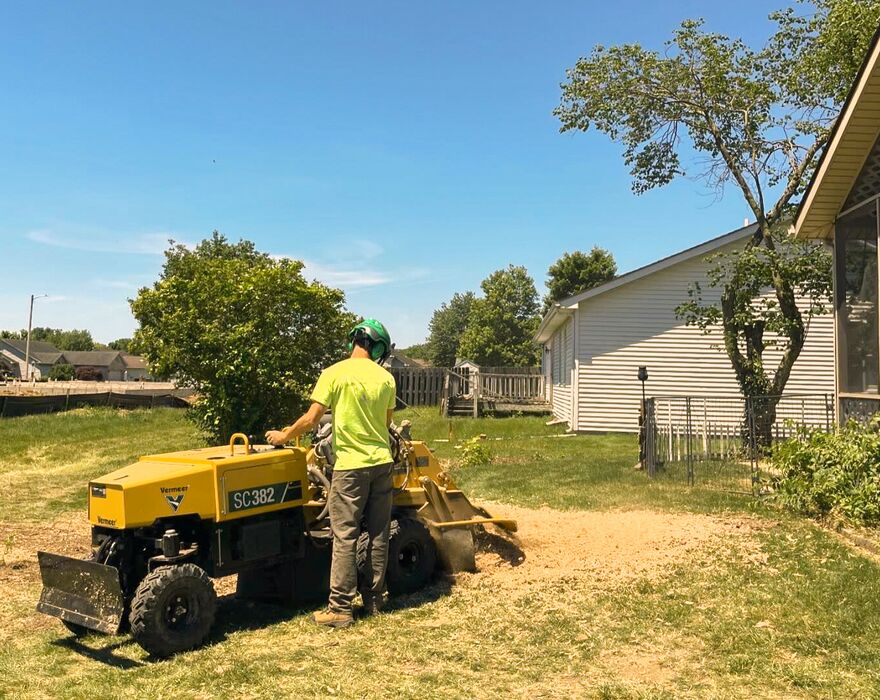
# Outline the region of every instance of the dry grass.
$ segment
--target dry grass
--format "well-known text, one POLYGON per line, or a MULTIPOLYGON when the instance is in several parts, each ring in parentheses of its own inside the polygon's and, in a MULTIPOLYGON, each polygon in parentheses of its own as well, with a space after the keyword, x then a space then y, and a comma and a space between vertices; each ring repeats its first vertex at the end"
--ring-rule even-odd
MULTIPOLYGON (((33 612, 40 585, 32 551, 42 547, 73 554, 84 549, 88 534, 78 508, 32 503, 0 518, 0 694, 17 697, 358 698, 749 698, 880 697, 880 566, 811 524, 772 514, 732 513, 729 503, 716 512, 700 513, 675 508, 667 489, 651 508, 628 472, 620 476, 626 485, 599 511, 568 508, 573 461, 596 464, 598 441, 555 440, 553 450, 565 449, 556 463, 545 454, 543 490, 535 507, 492 503, 490 509, 518 518, 522 530, 514 541, 494 531, 480 535, 479 572, 441 579, 417 595, 395 599, 389 612, 340 632, 314 628, 307 612, 224 599, 211 645, 164 662, 154 662, 126 638, 90 637, 75 643, 57 622, 33 612), (555 498, 551 484, 562 483, 566 511, 538 506, 555 498), (41 512, 43 520, 25 516, 41 512)), ((494 494, 488 472, 477 478, 483 494, 499 500, 520 476, 505 475, 494 494)), ((48 439, 45 451, 28 451, 26 468, 33 472, 60 449, 48 439)), ((119 420, 113 439, 117 453, 102 456, 107 463, 123 457, 128 418, 119 420)), ((224 579, 221 591, 229 593, 231 582, 224 579)), ((598 490, 612 492, 612 482, 598 490)))

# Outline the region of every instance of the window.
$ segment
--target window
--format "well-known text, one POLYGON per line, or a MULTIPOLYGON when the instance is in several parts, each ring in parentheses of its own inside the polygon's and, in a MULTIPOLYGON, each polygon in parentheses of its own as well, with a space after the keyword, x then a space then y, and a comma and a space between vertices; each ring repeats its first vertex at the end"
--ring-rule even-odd
POLYGON ((571 384, 569 354, 572 337, 571 322, 567 322, 554 336, 551 354, 552 380, 555 385, 567 385, 571 384))
POLYGON ((835 297, 837 319, 839 391, 855 393, 878 393, 878 371, 880 367, 880 344, 878 340, 878 230, 877 201, 873 201, 837 219, 835 235, 837 278, 835 297))

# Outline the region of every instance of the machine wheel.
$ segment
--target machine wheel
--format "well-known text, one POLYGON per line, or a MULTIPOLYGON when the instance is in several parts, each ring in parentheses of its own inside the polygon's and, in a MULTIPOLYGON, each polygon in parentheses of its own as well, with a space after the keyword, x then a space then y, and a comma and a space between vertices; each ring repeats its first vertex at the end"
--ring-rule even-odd
MULTIPOLYGON (((419 519, 408 517, 402 517, 391 521, 388 560, 386 575, 386 587, 390 595, 413 593, 426 585, 433 575, 436 563, 436 547, 428 529, 419 519)), ((357 556, 359 573, 366 576, 365 568, 367 537, 363 533, 358 542, 357 556)))
POLYGON ((216 594, 209 578, 203 569, 190 563, 158 568, 146 576, 136 589, 131 605, 130 622, 132 635, 136 642, 149 653, 157 657, 164 657, 196 647, 204 641, 213 625, 216 609, 216 594))

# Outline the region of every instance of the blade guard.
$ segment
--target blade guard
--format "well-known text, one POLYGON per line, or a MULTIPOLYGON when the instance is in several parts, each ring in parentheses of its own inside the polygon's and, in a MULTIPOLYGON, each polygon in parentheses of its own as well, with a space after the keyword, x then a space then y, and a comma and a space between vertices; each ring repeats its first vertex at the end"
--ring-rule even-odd
POLYGON ((495 524, 510 532, 515 532, 517 528, 516 522, 508 519, 490 517, 484 510, 474 507, 461 491, 444 488, 428 477, 421 477, 419 481, 424 489, 427 501, 418 512, 428 525, 438 551, 441 562, 445 569, 453 573, 476 570, 475 547, 472 528, 476 525, 487 524, 495 524))
POLYGON ((108 634, 117 634, 120 629, 124 612, 124 601, 117 568, 96 562, 39 551, 37 554, 43 588, 37 607, 38 611, 84 627, 108 634))

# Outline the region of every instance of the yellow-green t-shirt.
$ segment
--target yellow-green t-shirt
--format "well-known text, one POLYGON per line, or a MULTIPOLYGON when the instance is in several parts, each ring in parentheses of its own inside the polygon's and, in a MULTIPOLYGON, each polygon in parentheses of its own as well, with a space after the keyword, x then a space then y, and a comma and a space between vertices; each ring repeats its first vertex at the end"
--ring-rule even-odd
POLYGON ((387 424, 387 410, 395 408, 396 386, 393 376, 386 370, 368 358, 349 358, 326 368, 320 375, 310 399, 332 409, 333 431, 333 445, 336 456, 335 470, 347 470, 384 464, 392 461, 387 424))

